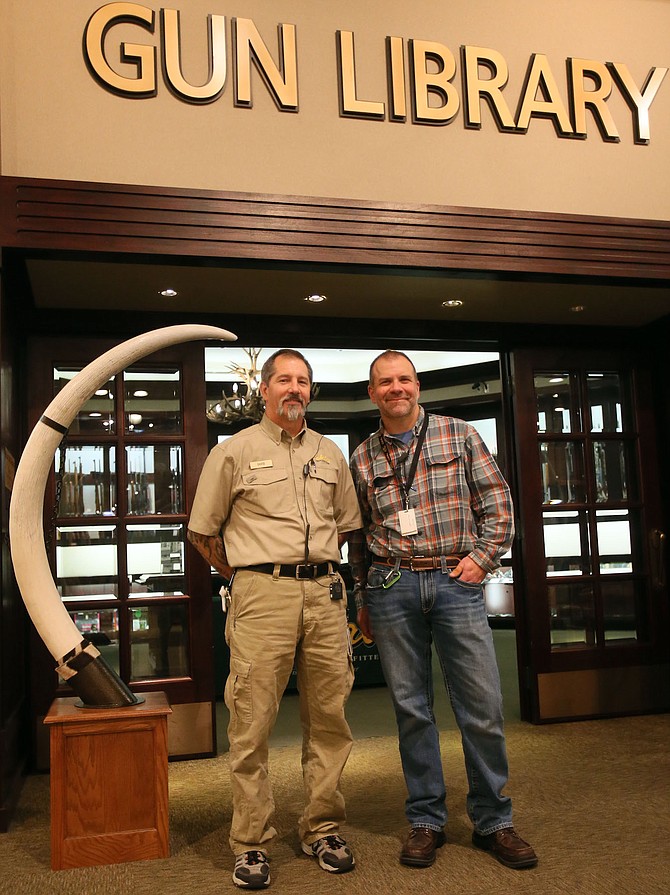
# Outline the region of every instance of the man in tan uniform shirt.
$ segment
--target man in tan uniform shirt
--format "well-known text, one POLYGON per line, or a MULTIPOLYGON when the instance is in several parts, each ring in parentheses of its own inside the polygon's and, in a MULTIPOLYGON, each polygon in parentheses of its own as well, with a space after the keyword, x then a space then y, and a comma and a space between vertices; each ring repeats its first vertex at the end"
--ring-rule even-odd
POLYGON ((229 734, 233 808, 229 843, 236 857, 233 883, 244 888, 265 888, 271 883, 266 849, 277 832, 272 825, 274 803, 268 773, 268 743, 283 692, 296 665, 303 732, 303 773, 307 802, 298 826, 302 849, 329 872, 341 873, 353 869, 355 862, 350 848, 337 832, 346 814, 338 783, 353 742, 343 710, 354 680, 346 610, 346 590, 338 571, 340 548, 348 533, 361 527, 360 512, 347 462, 336 444, 306 427, 304 417, 312 386, 312 369, 301 353, 286 349, 275 353, 263 366, 260 389, 267 408, 260 424, 241 431, 212 450, 203 468, 189 522, 189 539, 216 570, 233 581, 227 599, 226 639, 230 648, 230 671, 224 695, 230 713, 229 734))

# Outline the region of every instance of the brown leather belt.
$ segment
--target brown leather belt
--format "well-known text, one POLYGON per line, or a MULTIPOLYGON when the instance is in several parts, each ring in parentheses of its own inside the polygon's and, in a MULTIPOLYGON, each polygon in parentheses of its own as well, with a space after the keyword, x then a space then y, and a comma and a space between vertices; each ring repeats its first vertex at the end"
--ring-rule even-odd
MULTIPOLYGON (((464 557, 468 555, 464 553, 441 556, 435 556, 431 557, 421 556, 408 557, 400 559, 399 568, 408 569, 415 572, 431 570, 442 569, 443 564, 448 568, 455 568, 464 557)), ((381 564, 392 567, 395 567, 398 558, 390 557, 380 557, 373 554, 373 563, 381 564)))

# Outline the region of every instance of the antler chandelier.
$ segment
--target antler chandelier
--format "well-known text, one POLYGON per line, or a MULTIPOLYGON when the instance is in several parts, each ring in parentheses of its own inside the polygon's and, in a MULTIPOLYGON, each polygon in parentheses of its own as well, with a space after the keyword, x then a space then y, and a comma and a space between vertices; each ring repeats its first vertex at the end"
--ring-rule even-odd
POLYGON ((258 357, 263 349, 259 348, 243 348, 244 353, 248 356, 248 366, 236 363, 228 364, 226 368, 228 372, 232 373, 239 378, 232 384, 232 393, 227 395, 224 388, 220 399, 209 406, 206 415, 209 420, 225 424, 230 424, 243 420, 250 420, 259 421, 264 411, 264 403, 260 393, 260 372, 257 366, 258 357))

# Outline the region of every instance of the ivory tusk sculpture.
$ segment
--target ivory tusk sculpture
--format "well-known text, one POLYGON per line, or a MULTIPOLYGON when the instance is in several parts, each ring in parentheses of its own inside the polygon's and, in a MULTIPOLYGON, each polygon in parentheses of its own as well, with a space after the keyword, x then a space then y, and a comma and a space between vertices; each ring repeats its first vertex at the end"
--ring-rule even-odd
POLYGON ((48 406, 28 439, 16 471, 10 506, 9 531, 11 555, 17 582, 30 617, 43 641, 57 663, 57 672, 67 681, 86 707, 107 707, 133 705, 144 700, 134 694, 107 663, 96 648, 81 635, 60 598, 48 561, 43 528, 43 509, 45 488, 56 450, 77 413, 96 391, 111 378, 141 358, 158 350, 181 342, 201 340, 235 341, 237 336, 221 328, 203 325, 176 325, 147 332, 122 343, 101 355, 73 377, 48 406))

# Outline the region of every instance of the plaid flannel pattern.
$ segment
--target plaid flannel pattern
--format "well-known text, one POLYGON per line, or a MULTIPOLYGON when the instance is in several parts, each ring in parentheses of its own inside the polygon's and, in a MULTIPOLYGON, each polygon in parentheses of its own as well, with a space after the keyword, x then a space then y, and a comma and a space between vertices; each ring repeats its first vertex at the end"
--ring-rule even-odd
POLYGON ((510 548, 514 535, 513 508, 509 488, 489 451, 474 427, 459 419, 430 414, 426 436, 409 496, 409 506, 415 510, 418 528, 417 535, 405 536, 400 533, 399 512, 404 509, 402 492, 394 468, 404 480, 411 463, 414 449, 425 411, 421 407, 409 446, 383 432, 383 426, 356 449, 351 459, 351 469, 363 517, 363 530, 352 534, 349 543, 349 559, 354 577, 357 606, 361 606, 371 554, 387 557, 432 556, 467 553, 488 573, 498 567, 501 556, 510 548))

